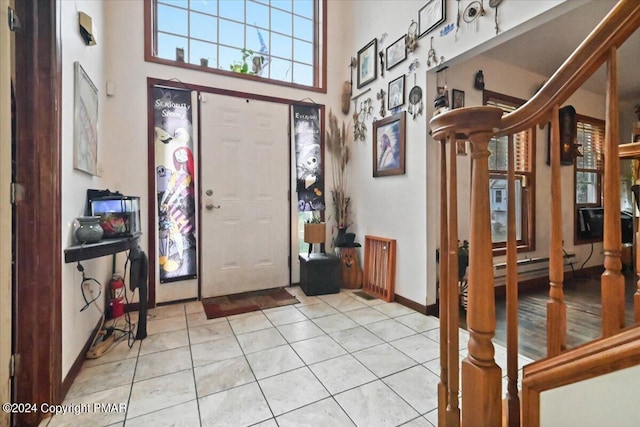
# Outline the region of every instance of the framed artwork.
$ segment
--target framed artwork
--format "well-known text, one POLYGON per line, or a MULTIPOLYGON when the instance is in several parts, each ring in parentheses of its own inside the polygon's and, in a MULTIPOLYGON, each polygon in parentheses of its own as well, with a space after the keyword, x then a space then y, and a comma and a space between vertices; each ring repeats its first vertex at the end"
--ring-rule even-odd
POLYGON ((465 92, 460 90, 454 89, 452 89, 452 109, 454 109, 464 107, 465 97, 465 92))
POLYGON ((387 105, 389 110, 400 106, 405 103, 405 91, 404 87, 405 79, 404 73, 403 75, 394 80, 389 83, 388 90, 388 101, 387 105))
POLYGON ((92 175, 97 175, 98 102, 98 90, 80 64, 77 60, 74 64, 74 150, 73 167, 78 170, 88 173, 92 175))
POLYGON ((357 59, 357 87, 360 88, 375 80, 377 77, 377 39, 374 39, 370 42, 358 52, 357 59))
POLYGON ((386 69, 389 70, 402 62, 407 58, 407 54, 406 35, 403 35, 386 49, 386 58, 387 60, 386 69))
POLYGON ((445 0, 428 0, 426 4, 419 10, 418 23, 418 30, 419 38, 421 38, 436 28, 446 20, 446 7, 445 0))
POLYGON ((374 122, 373 127, 373 176, 376 177, 405 174, 405 122, 406 112, 403 111, 399 113, 374 122))

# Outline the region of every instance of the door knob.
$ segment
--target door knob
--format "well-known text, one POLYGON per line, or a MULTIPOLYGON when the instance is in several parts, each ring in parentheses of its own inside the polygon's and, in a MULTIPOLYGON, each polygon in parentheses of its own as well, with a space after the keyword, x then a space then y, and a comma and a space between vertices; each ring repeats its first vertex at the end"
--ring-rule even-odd
POLYGON ((205 194, 208 196, 212 196, 213 192, 211 189, 207 189, 205 194))
POLYGON ((207 210, 220 209, 220 205, 206 204, 205 207, 207 210))

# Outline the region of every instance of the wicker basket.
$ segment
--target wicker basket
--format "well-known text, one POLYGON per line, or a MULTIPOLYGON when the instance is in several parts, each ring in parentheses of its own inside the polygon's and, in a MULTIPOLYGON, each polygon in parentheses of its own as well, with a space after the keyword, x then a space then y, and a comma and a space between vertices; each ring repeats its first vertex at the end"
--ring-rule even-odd
POLYGON ((324 243, 326 240, 326 223, 304 223, 304 242, 309 243, 324 243))

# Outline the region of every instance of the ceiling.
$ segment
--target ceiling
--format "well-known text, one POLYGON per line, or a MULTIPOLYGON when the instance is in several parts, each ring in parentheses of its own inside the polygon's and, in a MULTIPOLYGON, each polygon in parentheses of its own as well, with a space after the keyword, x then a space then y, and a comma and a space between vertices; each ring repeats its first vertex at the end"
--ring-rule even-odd
MULTIPOLYGON (((485 52, 484 55, 499 61, 515 65, 533 72, 550 77, 562 64, 615 4, 616 0, 595 0, 586 3, 517 37, 511 39, 485 52)), ((639 29, 618 49, 619 97, 621 101, 635 104, 640 103, 640 35, 639 29)), ((605 94, 606 84, 606 73, 604 65, 582 87, 597 94, 605 94)))

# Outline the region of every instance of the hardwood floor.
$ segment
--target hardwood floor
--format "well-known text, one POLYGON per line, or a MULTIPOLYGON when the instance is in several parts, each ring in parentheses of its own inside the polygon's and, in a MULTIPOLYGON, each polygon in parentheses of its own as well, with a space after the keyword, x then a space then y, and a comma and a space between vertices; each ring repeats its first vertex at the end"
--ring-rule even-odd
MULTIPOLYGON (((578 276, 566 280, 564 284, 565 301, 567 308, 567 346, 572 348, 601 336, 601 327, 600 280, 599 276, 578 276)), ((518 299, 519 307, 519 350, 521 354, 536 360, 546 357, 546 306, 548 299, 548 289, 539 289, 520 294, 518 299)), ((626 326, 631 325, 633 321, 633 296, 637 287, 637 278, 630 270, 624 270, 625 278, 626 326)), ((495 342, 506 346, 505 298, 501 297, 496 300, 496 329, 495 342)), ((461 310, 461 324, 465 325, 465 311, 461 310)))

